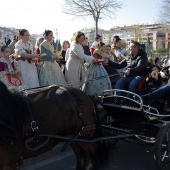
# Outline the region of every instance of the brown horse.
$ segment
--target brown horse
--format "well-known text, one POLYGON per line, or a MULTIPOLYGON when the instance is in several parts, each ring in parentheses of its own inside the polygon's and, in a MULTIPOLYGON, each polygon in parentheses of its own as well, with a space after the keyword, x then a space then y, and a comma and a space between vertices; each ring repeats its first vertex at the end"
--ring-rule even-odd
MULTIPOLYGON (((79 133, 83 126, 86 127, 97 124, 96 123, 95 111, 93 103, 89 97, 83 92, 77 89, 69 87, 49 87, 40 89, 26 90, 23 94, 9 91, 5 85, 0 81, 0 148, 0 170, 16 170, 17 168, 16 163, 21 157, 28 158, 36 156, 50 149, 60 141, 56 140, 50 140, 44 147, 40 148, 35 151, 28 150, 25 146, 25 142, 22 136, 23 123, 27 121, 31 111, 32 116, 36 122, 39 129, 37 134, 45 134, 54 135, 69 136, 77 139, 79 133)), ((77 158, 77 170, 86 170, 97 169, 96 155, 97 145, 96 143, 88 143, 75 141, 77 142, 71 142, 72 148, 77 158)), ((93 127, 93 129, 86 131, 81 136, 86 139, 94 138, 96 131, 93 127)))

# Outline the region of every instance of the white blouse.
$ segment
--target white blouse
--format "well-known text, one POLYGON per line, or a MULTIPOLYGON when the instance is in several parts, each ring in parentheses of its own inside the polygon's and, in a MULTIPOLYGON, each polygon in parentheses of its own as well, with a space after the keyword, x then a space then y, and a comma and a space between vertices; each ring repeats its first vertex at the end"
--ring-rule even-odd
POLYGON ((30 53, 31 55, 33 52, 33 47, 30 42, 24 43, 22 41, 18 41, 15 45, 15 53, 18 55, 23 53, 27 53, 27 49, 30 53))

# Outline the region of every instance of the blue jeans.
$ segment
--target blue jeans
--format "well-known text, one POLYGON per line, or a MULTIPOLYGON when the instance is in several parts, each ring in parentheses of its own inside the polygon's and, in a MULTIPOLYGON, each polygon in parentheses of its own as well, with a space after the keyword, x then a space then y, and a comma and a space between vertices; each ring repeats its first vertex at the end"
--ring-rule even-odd
MULTIPOLYGON (((124 90, 126 89, 131 92, 135 93, 139 84, 141 81, 143 77, 141 76, 132 76, 130 77, 123 77, 116 82, 115 89, 119 89, 124 90)), ((122 95, 122 93, 120 92, 116 92, 116 95, 122 95)), ((132 97, 129 93, 127 96, 127 97, 131 98, 132 97)))
POLYGON ((145 98, 147 99, 144 99, 144 104, 147 105, 151 104, 163 97, 167 95, 170 95, 170 85, 168 84, 169 85, 162 86, 159 88, 148 94, 149 95, 145 98))

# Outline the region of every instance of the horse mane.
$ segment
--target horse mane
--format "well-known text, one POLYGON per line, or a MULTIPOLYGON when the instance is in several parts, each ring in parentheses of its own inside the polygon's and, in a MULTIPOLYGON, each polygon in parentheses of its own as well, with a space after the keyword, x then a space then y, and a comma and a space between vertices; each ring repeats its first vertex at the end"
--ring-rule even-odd
POLYGON ((25 96, 21 93, 14 90, 9 90, 5 84, 1 81, 0 82, 0 125, 0 141, 4 140, 3 141, 4 143, 8 143, 9 139, 12 140, 13 140, 13 142, 19 143, 19 141, 17 141, 21 139, 21 137, 23 121, 25 117, 26 114, 28 114, 28 108, 29 106, 25 96))
MULTIPOLYGON (((0 104, 6 107, 7 110, 17 108, 14 106, 18 106, 18 105, 23 107, 23 104, 25 108, 27 105, 26 97, 23 94, 23 93, 13 90, 9 90, 5 84, 1 81, 0 82, 0 104)), ((0 117, 1 115, 2 114, 4 114, 0 112, 0 117)))
MULTIPOLYGON (((0 82, 0 103, 4 105, 5 107, 6 105, 8 109, 9 105, 8 103, 10 99, 10 92, 5 84, 1 81, 0 82)), ((1 112, 0 114, 2 114, 1 112)))

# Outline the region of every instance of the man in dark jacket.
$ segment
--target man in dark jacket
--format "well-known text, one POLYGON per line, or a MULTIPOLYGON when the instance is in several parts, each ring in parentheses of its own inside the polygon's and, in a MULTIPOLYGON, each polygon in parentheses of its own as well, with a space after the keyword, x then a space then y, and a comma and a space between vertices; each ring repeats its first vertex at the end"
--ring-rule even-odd
MULTIPOLYGON (((126 70, 124 73, 124 77, 123 77, 119 80, 116 83, 115 89, 120 89, 122 90, 127 89, 131 92, 135 93, 138 86, 144 75, 145 76, 147 72, 147 61, 148 61, 146 52, 142 49, 140 43, 135 41, 131 41, 130 46, 131 55, 130 60, 130 64, 128 67, 127 64, 127 63, 126 59, 125 59, 119 63, 116 63, 109 60, 108 63, 111 66, 117 69, 120 69, 125 67, 127 66, 127 69, 126 70)), ((118 92, 115 94, 120 95, 121 95, 120 91, 118 94, 118 92)), ((129 94, 128 97, 131 97, 129 94)))

